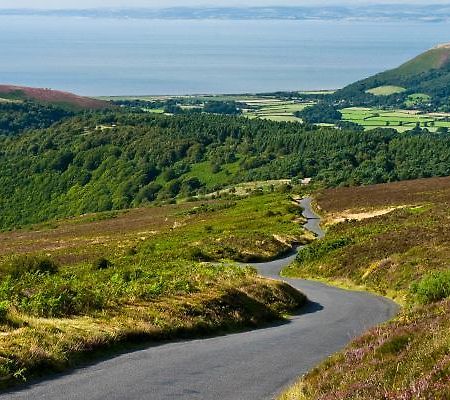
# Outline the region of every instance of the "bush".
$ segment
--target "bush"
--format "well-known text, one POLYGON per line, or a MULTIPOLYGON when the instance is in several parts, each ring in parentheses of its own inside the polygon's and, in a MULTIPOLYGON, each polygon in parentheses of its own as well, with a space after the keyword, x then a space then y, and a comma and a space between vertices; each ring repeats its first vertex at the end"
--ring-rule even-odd
POLYGON ((206 225, 204 228, 205 232, 208 233, 212 233, 214 229, 211 225, 206 225))
POLYGON ((411 291, 415 296, 420 303, 426 304, 439 301, 450 296, 450 271, 442 271, 440 272, 436 272, 424 277, 421 281, 413 284, 411 288, 411 291))
POLYGON ((22 276, 26 273, 43 273, 54 274, 58 271, 59 267, 53 260, 47 257, 31 256, 26 255, 24 256, 20 256, 13 259, 6 269, 7 273, 13 277, 18 278, 22 276))
POLYGON ((400 335, 402 336, 395 337, 388 341, 384 343, 377 349, 376 353, 381 356, 397 354, 404 350, 408 346, 411 341, 411 337, 408 335, 400 335))
POLYGON ((194 261, 200 261, 198 262, 205 261, 210 261, 211 259, 208 255, 203 252, 203 250, 197 247, 194 247, 190 249, 188 258, 194 261))
POLYGON ((95 270, 103 270, 107 269, 112 265, 110 261, 107 259, 102 257, 97 259, 93 262, 92 267, 95 270))
POLYGON ((332 238, 314 242, 308 246, 301 249, 297 254, 296 261, 300 263, 305 262, 313 261, 317 260, 335 250, 337 250, 347 246, 353 243, 353 240, 350 238, 344 237, 331 239, 332 238))
POLYGON ((36 283, 36 279, 32 275, 28 275, 29 278, 14 287, 14 293, 15 305, 18 309, 31 315, 42 317, 62 317, 76 315, 84 315, 96 310, 101 310, 106 306, 108 294, 102 287, 92 288, 87 286, 86 282, 73 278, 68 279, 57 275, 56 276, 46 277, 41 281, 36 283), (30 288, 35 282, 35 285, 32 290, 30 288))
POLYGON ((8 301, 1 301, 0 304, 0 322, 2 323, 6 322, 7 318, 7 315, 9 308, 10 305, 8 301))

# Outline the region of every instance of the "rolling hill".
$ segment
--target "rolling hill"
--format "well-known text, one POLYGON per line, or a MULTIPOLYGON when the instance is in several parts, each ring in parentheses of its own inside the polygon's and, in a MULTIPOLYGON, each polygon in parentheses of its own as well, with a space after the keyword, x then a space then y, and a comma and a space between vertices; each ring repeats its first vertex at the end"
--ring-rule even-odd
POLYGON ((336 92, 334 96, 334 100, 345 101, 352 105, 395 105, 399 106, 407 103, 408 106, 422 109, 446 111, 450 111, 450 43, 436 46, 422 54, 394 69, 383 72, 352 84, 336 92))
POLYGON ((0 85, 0 98, 4 101, 23 101, 28 100, 40 103, 48 104, 76 109, 99 109, 106 108, 110 106, 109 102, 76 95, 71 93, 43 88, 34 88, 10 85, 0 85))
POLYGON ((0 136, 0 230, 67 216, 78 215, 91 212, 117 210, 155 202, 161 203, 209 193, 236 183, 306 177, 329 186, 369 184, 425 177, 450 175, 449 135, 443 135, 406 133, 400 137, 395 131, 385 130, 362 132, 356 135, 353 131, 304 127, 293 124, 207 114, 168 116, 131 112, 119 109, 102 112, 83 113, 65 118, 46 129, 24 131, 8 136, 0 136))

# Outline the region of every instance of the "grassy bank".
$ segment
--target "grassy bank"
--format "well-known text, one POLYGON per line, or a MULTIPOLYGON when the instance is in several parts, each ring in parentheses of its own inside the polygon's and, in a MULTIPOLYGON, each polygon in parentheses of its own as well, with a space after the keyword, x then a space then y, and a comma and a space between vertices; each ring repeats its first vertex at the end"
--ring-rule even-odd
POLYGON ((296 221, 299 211, 284 193, 267 193, 240 199, 214 200, 132 210, 110 214, 94 214, 46 224, 30 230, 22 230, 0 234, 0 260, 0 379, 4 386, 35 375, 61 370, 76 364, 92 351, 130 342, 147 342, 184 337, 189 337, 252 327, 281 319, 304 303, 306 297, 284 284, 257 278, 255 270, 211 263, 223 259, 249 260, 272 258, 288 249, 291 243, 303 240, 303 230, 296 221))
POLYGON ((447 399, 450 393, 449 302, 446 298, 450 295, 450 275, 448 271, 450 255, 449 232, 450 178, 439 178, 357 188, 343 188, 324 191, 317 196, 316 203, 328 224, 327 236, 299 253, 296 263, 284 272, 289 276, 324 279, 331 281, 347 281, 382 294, 388 294, 403 300, 405 307, 397 319, 371 331, 355 341, 342 352, 332 357, 303 378, 280 398, 288 399, 447 399))

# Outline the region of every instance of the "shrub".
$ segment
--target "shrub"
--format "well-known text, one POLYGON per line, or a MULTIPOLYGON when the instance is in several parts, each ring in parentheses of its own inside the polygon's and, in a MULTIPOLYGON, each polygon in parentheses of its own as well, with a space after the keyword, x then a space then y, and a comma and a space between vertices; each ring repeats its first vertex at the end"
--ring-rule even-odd
POLYGON ((204 228, 205 232, 210 233, 212 233, 214 229, 211 225, 206 225, 204 228))
POLYGON ((93 262, 92 267, 95 270, 103 270, 107 269, 112 265, 110 261, 108 259, 101 257, 100 257, 93 262))
POLYGON ((189 250, 189 256, 188 258, 194 261, 210 261, 211 259, 208 255, 203 252, 203 250, 197 247, 194 247, 189 250))
POLYGON ((411 337, 408 335, 403 335, 401 336, 395 337, 388 341, 384 343, 377 349, 376 353, 381 356, 386 355, 392 355, 397 354, 404 350, 408 346, 411 341, 411 337))
POLYGON ((339 238, 332 238, 314 242, 308 246, 301 249, 298 253, 296 260, 301 263, 304 262, 314 261, 319 259, 324 256, 333 251, 347 246, 353 243, 353 239, 346 237, 341 237, 339 238))
POLYGON ((92 311, 103 309, 107 302, 108 293, 100 288, 91 288, 87 286, 85 282, 80 281, 75 278, 69 279, 58 276, 47 277, 42 282, 31 290, 29 288, 33 280, 31 275, 29 275, 30 279, 17 287, 15 297, 17 301, 16 305, 20 310, 32 315, 43 317, 59 317, 88 314, 92 311))
POLYGON ((2 323, 6 322, 7 318, 7 315, 9 308, 10 305, 8 301, 1 301, 0 304, 0 323, 2 323))
POLYGON ((418 301, 423 304, 426 304, 439 301, 450 296, 450 271, 439 271, 426 276, 418 282, 413 284, 411 288, 411 291, 415 296, 418 301))
POLYGON ((53 260, 47 257, 24 255, 26 256, 20 256, 13 259, 6 269, 7 273, 13 277, 18 278, 22 276, 26 273, 43 273, 54 274, 58 271, 59 267, 53 260))

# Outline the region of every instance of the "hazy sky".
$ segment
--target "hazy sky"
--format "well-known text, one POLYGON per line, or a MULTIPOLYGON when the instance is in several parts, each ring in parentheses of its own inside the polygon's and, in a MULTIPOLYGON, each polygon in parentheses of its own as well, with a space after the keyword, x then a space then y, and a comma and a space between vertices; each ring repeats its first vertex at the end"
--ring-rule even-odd
POLYGON ((384 3, 382 4, 420 4, 424 5, 431 4, 450 4, 450 0, 396 0, 392 1, 384 0, 286 0, 0 0, 0 8, 80 8, 103 7, 155 7, 160 8, 176 6, 247 6, 288 5, 292 6, 307 5, 314 5, 318 6, 331 4, 336 5, 384 3))

